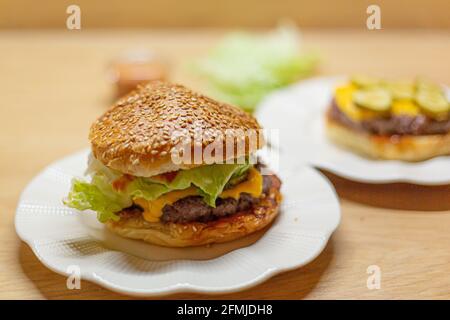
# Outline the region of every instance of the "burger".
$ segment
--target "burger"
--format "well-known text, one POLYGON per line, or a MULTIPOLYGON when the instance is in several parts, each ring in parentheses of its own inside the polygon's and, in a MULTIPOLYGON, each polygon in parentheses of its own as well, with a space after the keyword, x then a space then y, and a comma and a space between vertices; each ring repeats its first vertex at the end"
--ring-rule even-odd
POLYGON ((246 236, 270 225, 278 214, 281 197, 280 190, 281 182, 256 156, 256 151, 264 145, 264 138, 260 126, 251 115, 231 105, 219 102, 190 90, 181 85, 157 81, 140 86, 134 91, 122 98, 92 124, 89 137, 92 146, 85 178, 73 180, 70 192, 63 202, 68 206, 80 210, 96 211, 98 220, 106 225, 108 229, 122 237, 141 240, 156 245, 171 247, 183 247, 225 242, 246 236))
POLYGON ((370 158, 392 160, 419 161, 450 154, 450 105, 443 88, 427 80, 419 79, 412 81, 391 81, 364 76, 354 76, 346 83, 336 88, 330 106, 326 115, 326 130, 328 137, 338 145, 370 158))

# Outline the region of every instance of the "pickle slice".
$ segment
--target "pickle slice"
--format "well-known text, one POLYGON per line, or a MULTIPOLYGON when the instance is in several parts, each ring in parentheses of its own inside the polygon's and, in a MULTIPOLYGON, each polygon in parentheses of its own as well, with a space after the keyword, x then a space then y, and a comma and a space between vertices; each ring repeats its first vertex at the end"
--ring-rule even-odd
POLYGON ((389 111, 390 107, 391 107, 392 99, 391 95, 389 91, 381 88, 369 88, 371 89, 358 90, 353 93, 353 102, 360 107, 368 109, 377 112, 385 112, 389 111))
POLYGON ((413 82, 405 81, 397 81, 393 82, 388 82, 386 85, 387 89, 391 92, 392 96, 393 99, 404 100, 410 100, 414 99, 415 90, 415 86, 413 82))
POLYGON ((416 80, 416 87, 417 91, 421 91, 434 92, 442 93, 442 88, 438 85, 428 80, 419 78, 419 79, 416 80))
POLYGON ((433 89, 429 90, 422 89, 417 92, 415 97, 417 103, 421 108, 424 113, 432 118, 439 120, 443 120, 448 118, 449 113, 450 109, 450 105, 442 91, 437 91, 433 89))
POLYGON ((363 75, 353 75, 350 80, 352 83, 353 84, 358 87, 363 88, 373 87, 379 85, 381 81, 377 78, 363 75))

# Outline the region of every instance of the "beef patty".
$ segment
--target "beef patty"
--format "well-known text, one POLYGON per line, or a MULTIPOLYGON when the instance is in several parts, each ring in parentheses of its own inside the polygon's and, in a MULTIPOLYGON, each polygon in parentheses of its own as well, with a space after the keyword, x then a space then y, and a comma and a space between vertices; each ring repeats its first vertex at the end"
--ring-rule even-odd
MULTIPOLYGON (((247 193, 242 193, 237 201, 235 198, 216 199, 216 208, 211 207, 199 196, 190 196, 179 200, 170 205, 166 205, 163 209, 163 213, 161 217, 161 221, 166 222, 171 222, 182 223, 194 221, 210 221, 222 217, 247 210, 259 202, 259 198, 256 198, 247 193)), ((263 176, 263 193, 268 193, 273 183, 273 175, 271 176, 263 176)))
MULTIPOLYGON (((201 196, 190 196, 179 200, 170 205, 165 205, 162 211, 161 221, 165 223, 169 222, 180 223, 185 223, 194 221, 205 222, 210 221, 244 211, 248 210, 260 201, 260 198, 256 198, 247 193, 242 193, 237 201, 235 198, 217 198, 215 208, 211 207, 205 202, 201 196)), ((274 175, 263 175, 263 194, 267 194, 271 188, 280 188, 281 184, 280 180, 274 175)), ((130 218, 142 213, 142 209, 135 205, 123 210, 119 213, 121 218, 130 218)))
POLYGON ((341 111, 337 105, 334 99, 327 115, 332 119, 335 120, 348 127, 373 134, 385 136, 396 135, 422 135, 445 134, 450 133, 450 119, 448 120, 440 121, 434 120, 424 115, 412 116, 402 115, 396 116, 392 116, 388 118, 377 118, 358 122, 354 121, 341 111))

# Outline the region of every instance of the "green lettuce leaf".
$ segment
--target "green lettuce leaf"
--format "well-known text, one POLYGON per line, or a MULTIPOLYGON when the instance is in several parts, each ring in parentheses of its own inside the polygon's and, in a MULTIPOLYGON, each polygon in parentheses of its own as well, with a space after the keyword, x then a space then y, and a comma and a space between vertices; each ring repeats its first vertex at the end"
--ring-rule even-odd
POLYGON ((302 53, 299 32, 294 26, 283 26, 269 33, 260 35, 240 32, 228 35, 204 58, 195 62, 191 65, 193 71, 202 76, 208 81, 212 95, 218 99, 234 104, 248 111, 253 111, 259 102, 270 92, 290 84, 312 73, 319 62, 317 55, 312 53, 302 53))
POLYGON ((128 185, 125 191, 128 196, 133 199, 136 198, 143 198, 150 201, 156 199, 162 195, 173 190, 174 190, 165 185, 160 183, 154 182, 146 178, 136 178, 128 185))
POLYGON ((194 186, 198 188, 199 195, 203 196, 205 202, 214 207, 217 198, 228 183, 236 179, 241 179, 252 165, 247 163, 243 164, 216 164, 198 167, 188 170, 181 170, 172 181, 167 181, 162 179, 138 177, 128 184, 125 190, 119 192, 112 188, 112 182, 121 175, 101 164, 96 160, 90 160, 88 172, 93 176, 91 182, 74 179, 72 183, 72 188, 64 202, 68 206, 80 210, 91 210, 96 211, 100 222, 105 222, 110 219, 118 220, 116 213, 123 209, 132 205, 132 200, 136 198, 143 198, 150 201, 154 200, 164 194, 174 190, 182 190, 194 186))
POLYGON ((235 171, 227 183, 225 187, 225 189, 231 187, 240 183, 241 182, 246 178, 248 170, 253 166, 250 164, 246 164, 245 166, 241 166, 238 170, 235 171))
POLYGON ((124 194, 114 191, 111 184, 107 181, 103 175, 95 175, 93 178, 91 183, 76 179, 72 180, 72 188, 64 202, 65 205, 80 210, 91 210, 96 211, 98 220, 103 223, 110 219, 114 220, 118 220, 118 216, 115 213, 126 207, 130 206, 132 203, 131 199, 124 194))
MULTIPOLYGON (((175 178, 169 182, 157 180, 157 182, 163 183, 170 190, 180 190, 185 189, 193 185, 197 187, 201 190, 200 194, 203 195, 205 202, 214 208, 216 200, 234 174, 242 174, 243 170, 248 170, 250 166, 249 164, 214 164, 212 165, 202 166, 187 170, 183 170, 179 171, 175 178)), ((147 179, 152 181, 152 177, 147 179)))

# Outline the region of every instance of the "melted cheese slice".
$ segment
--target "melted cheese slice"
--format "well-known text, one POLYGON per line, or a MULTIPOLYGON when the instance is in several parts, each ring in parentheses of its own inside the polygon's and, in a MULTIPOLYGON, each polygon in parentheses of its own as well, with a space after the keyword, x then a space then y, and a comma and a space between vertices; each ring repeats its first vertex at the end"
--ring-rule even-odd
POLYGON ((358 89, 352 85, 339 86, 341 87, 336 88, 335 93, 335 100, 338 108, 348 117, 356 122, 370 119, 375 118, 379 115, 377 113, 370 110, 366 110, 357 106, 353 102, 352 94, 358 89))
MULTIPOLYGON (((196 188, 192 187, 184 190, 179 190, 168 192, 157 199, 152 201, 148 201, 142 198, 137 198, 133 201, 144 209, 143 216, 146 221, 151 222, 158 222, 160 217, 162 214, 162 210, 165 205, 170 205, 178 200, 189 196, 198 195, 196 188)), ((251 168, 248 175, 247 180, 233 187, 222 192, 219 196, 221 198, 230 198, 239 199, 241 193, 248 193, 254 197, 260 197, 261 193, 262 193, 263 181, 262 175, 255 169, 251 168)))
POLYGON ((262 193, 263 181, 262 175, 256 169, 252 168, 249 171, 247 179, 241 183, 233 187, 222 192, 219 196, 221 198, 233 198, 237 200, 239 199, 241 193, 247 193, 256 198, 261 196, 262 193))
POLYGON ((412 101, 410 100, 395 100, 392 105, 392 107, 391 111, 393 115, 400 115, 417 116, 420 114, 420 110, 419 106, 412 101))
POLYGON ((158 222, 161 215, 163 209, 165 205, 170 205, 178 200, 189 196, 198 195, 197 191, 194 187, 190 187, 190 188, 182 190, 171 191, 152 201, 147 200, 142 198, 138 198, 134 199, 134 202, 143 208, 143 216, 146 221, 151 222, 158 222))

